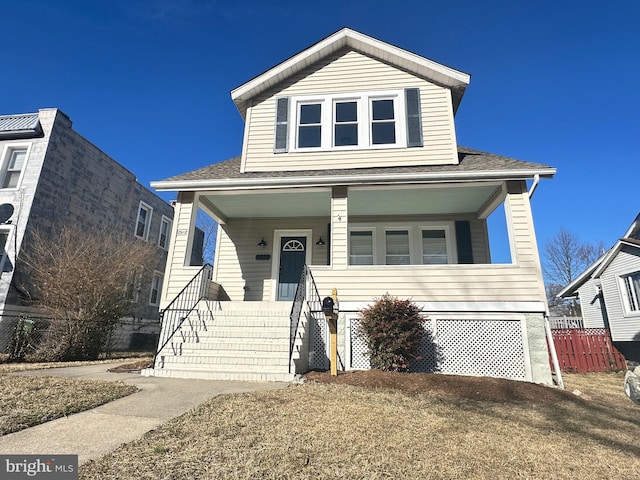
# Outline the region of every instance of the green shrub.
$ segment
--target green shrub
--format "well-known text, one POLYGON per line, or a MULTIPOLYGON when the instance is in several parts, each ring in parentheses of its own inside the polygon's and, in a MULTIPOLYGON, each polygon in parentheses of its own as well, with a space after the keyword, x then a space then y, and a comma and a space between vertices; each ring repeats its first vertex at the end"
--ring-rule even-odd
POLYGON ((426 333, 423 327, 424 317, 420 316, 421 308, 408 300, 400 300, 387 294, 361 311, 361 330, 364 335, 370 357, 371 367, 386 371, 407 372, 409 361, 419 359, 417 351, 426 333))

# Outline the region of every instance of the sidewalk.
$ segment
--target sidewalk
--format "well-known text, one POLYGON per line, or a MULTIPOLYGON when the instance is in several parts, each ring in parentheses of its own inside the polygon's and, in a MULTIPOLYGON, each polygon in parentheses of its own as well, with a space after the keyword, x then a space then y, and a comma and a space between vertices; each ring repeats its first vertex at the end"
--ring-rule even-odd
POLYGON ((14 375, 37 376, 53 376, 112 381, 120 381, 137 386, 141 391, 90 410, 58 419, 24 430, 0 437, 0 454, 79 454, 79 465, 109 453, 121 445, 139 438, 145 433, 217 395, 235 393, 286 388, 289 384, 270 382, 242 382, 144 377, 137 373, 112 373, 107 371, 113 364, 94 365, 18 372, 14 375))

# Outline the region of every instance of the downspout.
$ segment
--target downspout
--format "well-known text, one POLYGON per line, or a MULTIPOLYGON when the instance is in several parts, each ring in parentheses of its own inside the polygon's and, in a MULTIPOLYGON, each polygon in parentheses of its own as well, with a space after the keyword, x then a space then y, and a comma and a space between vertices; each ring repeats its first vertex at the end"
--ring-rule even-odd
POLYGON ((539 174, 535 174, 534 177, 533 182, 528 192, 529 199, 531 199, 539 183, 540 179, 540 178, 539 174))
POLYGON ((559 387, 564 389, 564 385, 554 342, 549 321, 549 318, 547 314, 545 314, 544 319, 545 327, 545 331, 548 345, 552 360, 553 366, 555 371, 557 383, 559 387))

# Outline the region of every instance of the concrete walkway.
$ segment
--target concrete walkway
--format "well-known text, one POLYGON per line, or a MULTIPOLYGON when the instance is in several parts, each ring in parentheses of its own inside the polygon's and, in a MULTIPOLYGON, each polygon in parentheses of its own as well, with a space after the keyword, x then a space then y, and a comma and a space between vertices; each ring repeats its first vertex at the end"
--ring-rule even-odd
POLYGON ((145 433, 217 395, 286 388, 289 384, 270 382, 242 382, 144 377, 137 373, 115 373, 107 372, 114 364, 97 365, 16 372, 15 375, 37 376, 54 376, 113 381, 120 381, 137 386, 141 391, 90 410, 58 419, 24 430, 0 437, 0 454, 79 454, 79 465, 109 453, 121 445, 139 438, 145 433))

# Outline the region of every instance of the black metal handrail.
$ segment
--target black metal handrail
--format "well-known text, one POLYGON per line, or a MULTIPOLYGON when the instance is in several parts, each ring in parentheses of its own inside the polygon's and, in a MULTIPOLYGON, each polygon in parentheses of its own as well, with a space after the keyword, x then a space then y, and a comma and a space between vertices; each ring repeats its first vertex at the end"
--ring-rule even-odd
POLYGON ((300 317, 303 311, 305 304, 305 299, 308 310, 312 312, 317 312, 321 311, 321 302, 318 289, 309 266, 304 265, 296 290, 290 316, 290 340, 289 363, 289 373, 291 373, 291 362, 299 325, 300 317), (309 293, 307 285, 309 285, 309 293))
POLYGON ((160 321, 161 327, 160 334, 159 345, 154 355, 154 367, 156 357, 164 348, 181 328, 183 323, 196 308, 200 300, 208 300, 211 285, 213 270, 213 266, 209 264, 205 264, 199 271, 164 309, 160 311, 160 321))

